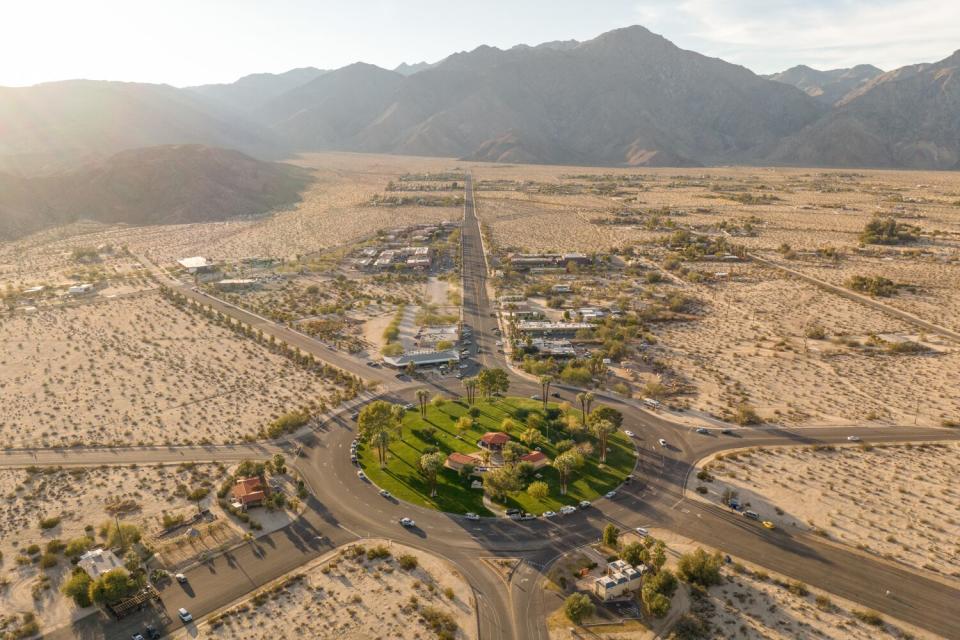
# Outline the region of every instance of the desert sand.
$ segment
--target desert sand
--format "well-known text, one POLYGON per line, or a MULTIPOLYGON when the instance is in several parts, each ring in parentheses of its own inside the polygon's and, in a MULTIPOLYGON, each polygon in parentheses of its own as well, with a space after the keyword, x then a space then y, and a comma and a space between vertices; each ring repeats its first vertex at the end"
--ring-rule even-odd
MULTIPOLYGON (((295 636, 317 638, 337 637, 355 640, 381 638, 424 639, 446 637, 467 640, 478 637, 472 590, 456 569, 446 562, 424 551, 388 541, 365 540, 348 546, 257 593, 250 599, 213 616, 199 630, 199 637, 262 640, 295 636), (451 635, 442 636, 430 625, 434 621, 446 626, 451 635), (377 550, 388 553, 387 557, 375 557, 377 550)), ((195 637, 182 630, 175 638, 195 637)))
POLYGON ((861 550, 955 579, 960 578, 960 495, 952 483, 960 468, 960 444, 949 443, 916 445, 854 445, 835 447, 788 447, 721 454, 705 465, 714 478, 713 482, 699 482, 691 478, 691 486, 707 486, 706 499, 719 503, 726 488, 738 492, 741 503, 781 527, 812 530, 832 540, 855 546, 861 550))
POLYGON ((119 298, 102 305, 87 305, 14 316, 3 321, 2 329, 7 339, 0 344, 0 386, 5 400, 0 411, 0 439, 3 447, 66 446, 77 444, 148 444, 202 442, 232 443, 257 434, 270 420, 282 414, 326 397, 335 390, 324 380, 296 366, 290 360, 193 314, 184 313, 154 293, 136 298, 119 298))

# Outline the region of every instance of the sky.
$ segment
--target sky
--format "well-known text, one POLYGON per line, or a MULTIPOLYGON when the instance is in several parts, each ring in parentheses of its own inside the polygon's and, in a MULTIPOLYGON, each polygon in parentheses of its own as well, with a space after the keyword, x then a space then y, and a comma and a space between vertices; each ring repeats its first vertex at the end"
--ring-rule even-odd
POLYGON ((758 73, 772 73, 801 63, 824 70, 868 62, 887 70, 908 64, 941 60, 960 47, 960 0, 487 0, 465 4, 439 0, 0 0, 0 86, 23 86, 48 81, 77 78, 165 83, 179 86, 232 81, 251 72, 279 72, 301 66, 334 69, 359 60, 391 69, 402 62, 436 61, 453 52, 473 49, 483 43, 505 49, 518 43, 533 44, 551 40, 588 39, 612 29, 639 23, 685 48, 740 64, 758 73))

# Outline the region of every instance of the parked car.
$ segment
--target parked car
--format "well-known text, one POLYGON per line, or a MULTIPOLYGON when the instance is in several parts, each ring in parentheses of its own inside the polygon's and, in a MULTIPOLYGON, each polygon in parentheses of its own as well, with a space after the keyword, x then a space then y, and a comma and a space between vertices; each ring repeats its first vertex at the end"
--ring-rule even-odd
POLYGON ((414 405, 412 403, 408 403, 404 405, 403 406, 404 410, 409 411, 414 409, 414 405))
POLYGON ((406 528, 410 528, 415 527, 415 521, 409 518, 405 517, 400 519, 400 524, 406 528))
POLYGON ((352 464, 356 465, 359 461, 357 455, 354 453, 352 453, 350 459, 352 464))
POLYGON ((555 398, 560 398, 562 397, 560 393, 558 392, 554 392, 550 394, 550 395, 555 398))
POLYGON ((367 477, 363 471, 364 470, 358 470, 357 475, 357 476, 360 480, 365 481, 367 480, 367 477))
POLYGON ((388 491, 384 489, 381 489, 379 493, 382 497, 389 499, 393 498, 392 494, 388 491))
POLYGON ((542 514, 543 519, 544 518, 552 518, 558 515, 557 514, 557 513, 553 511, 547 511, 542 514))
POLYGON ((517 519, 521 516, 522 512, 518 509, 514 508, 510 508, 505 511, 506 516, 512 519, 517 519))
POLYGON ((161 635, 158 629, 152 625, 147 624, 145 630, 147 637, 151 640, 155 640, 160 639, 161 635))
POLYGON ((743 511, 743 515, 748 518, 754 520, 759 520, 760 518, 759 514, 753 511, 743 511))
POLYGON ((590 507, 591 506, 591 502, 586 500, 584 500, 578 503, 580 504, 578 505, 580 509, 585 509, 590 507))
POLYGON ((178 615, 183 623, 189 623, 193 621, 192 615, 184 608, 178 608, 178 615))
POLYGON ((577 508, 570 505, 566 505, 560 508, 560 514, 565 515, 569 515, 576 512, 577 508))
POLYGON ((624 479, 624 484, 629 484, 631 483, 633 479, 633 475, 632 474, 628 474, 624 479))
POLYGON ((646 528, 642 527, 637 527, 636 529, 635 527, 635 532, 642 537, 647 537, 649 536, 649 532, 646 528))
POLYGON ((635 437, 635 433, 629 430, 624 430, 624 434, 629 437, 631 438, 635 437))
POLYGON ((468 512, 465 516, 467 520, 476 521, 480 519, 480 516, 475 513, 471 512, 468 512))
POLYGON ((608 499, 612 499, 616 496, 616 492, 615 490, 611 490, 604 495, 604 497, 608 499))
POLYGON ((542 400, 541 396, 537 394, 534 394, 530 396, 531 401, 532 400, 542 400))
POLYGON ((182 573, 178 573, 174 576, 178 583, 187 583, 187 577, 182 573))
POLYGON ((143 635, 139 633, 135 633, 131 636, 131 640, 145 640, 145 639, 143 635))
POLYGON ((524 512, 520 517, 519 519, 524 521, 537 519, 535 518, 537 517, 528 512, 524 512))

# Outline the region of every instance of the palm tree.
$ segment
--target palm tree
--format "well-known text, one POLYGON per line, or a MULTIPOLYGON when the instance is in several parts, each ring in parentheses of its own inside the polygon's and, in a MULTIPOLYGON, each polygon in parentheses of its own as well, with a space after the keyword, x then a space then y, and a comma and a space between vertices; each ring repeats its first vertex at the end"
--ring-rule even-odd
POLYGON ((520 437, 523 442, 530 448, 542 440, 542 435, 540 431, 535 428, 529 428, 523 432, 520 437))
POLYGON ((436 487, 438 475, 445 462, 445 456, 439 452, 428 454, 424 454, 420 459, 419 464, 420 470, 427 479, 430 485, 431 489, 430 497, 436 497, 436 487))
POLYGON ((396 416, 395 405, 382 400, 377 400, 366 405, 360 412, 358 419, 358 432, 361 441, 370 443, 377 448, 379 460, 381 468, 386 465, 386 456, 392 432, 395 427, 396 416))
POLYGON ((426 414, 427 400, 429 395, 427 390, 423 389, 418 389, 416 392, 416 397, 418 401, 420 409, 421 416, 425 418, 426 414))
POLYGON ((543 406, 544 412, 547 408, 547 406, 550 386, 553 381, 553 376, 549 375, 543 375, 538 379, 541 385, 543 406))
POLYGON ((569 476, 578 468, 583 465, 583 458, 581 454, 574 450, 569 450, 555 457, 551 464, 559 472, 561 483, 561 495, 566 495, 569 476))
POLYGON ((474 402, 476 397, 476 391, 478 384, 477 377, 473 377, 465 378, 463 381, 467 394, 467 401, 471 406, 474 402))
POLYGON ((586 425, 586 415, 590 412, 590 407, 593 401, 594 397, 593 393, 589 392, 582 392, 577 394, 577 399, 581 407, 582 424, 586 425))
POLYGON ((614 424, 608 420, 596 420, 590 425, 592 431, 599 441, 600 451, 599 461, 605 464, 607 448, 607 441, 610 434, 614 432, 616 428, 614 424))
POLYGON ((403 407, 396 404, 392 406, 391 412, 393 423, 393 430, 397 431, 397 436, 399 440, 403 441, 403 422, 405 411, 403 407))

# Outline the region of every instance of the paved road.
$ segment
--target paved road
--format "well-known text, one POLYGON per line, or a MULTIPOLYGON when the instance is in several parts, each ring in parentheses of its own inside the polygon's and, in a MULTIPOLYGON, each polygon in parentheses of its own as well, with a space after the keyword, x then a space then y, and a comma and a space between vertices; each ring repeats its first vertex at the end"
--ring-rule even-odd
MULTIPOLYGON (((637 434, 638 462, 635 482, 622 486, 614 500, 600 499, 589 509, 551 521, 516 522, 489 518, 478 522, 381 498, 371 484, 359 480, 348 456, 355 425, 342 412, 302 439, 303 456, 292 463, 301 471, 313 495, 303 516, 290 526, 187 572, 190 588, 172 585, 162 589, 163 609, 115 624, 94 617, 48 637, 125 638, 150 616, 170 629, 180 625, 173 617, 177 608, 184 605, 196 616, 207 614, 336 546, 365 536, 380 536, 429 549, 455 563, 476 591, 481 639, 546 639, 543 612, 555 604, 554 596, 539 586, 545 569, 558 555, 598 539, 609 521, 625 529, 640 526, 663 527, 827 591, 950 638, 960 638, 960 592, 954 584, 941 582, 894 564, 794 531, 768 531, 724 509, 684 498, 684 485, 694 462, 714 452, 745 446, 844 443, 851 429, 736 428, 731 436, 701 435, 623 400, 607 399, 625 414, 625 424, 637 434), (524 560, 508 585, 482 560, 486 557, 516 557, 524 560), (405 515, 415 519, 419 527, 407 531, 396 522, 405 515), (655 442, 664 437, 671 445, 664 449, 655 442)), ((464 323, 472 328, 479 361, 486 366, 506 366, 495 346, 495 321, 490 314, 479 228, 473 209, 472 184, 468 178, 463 233, 464 323)), ((0 458, 0 465, 80 463, 181 460, 195 455, 202 460, 268 455, 272 450, 252 451, 244 447, 163 448, 9 453, 0 458)), ((856 431, 867 442, 956 440, 960 435, 946 430, 890 427, 856 431)), ((392 378, 384 381, 388 398, 396 401, 413 399, 413 386, 392 378)), ((511 394, 524 395, 539 393, 539 384, 512 374, 511 394)), ((459 381, 431 377, 427 385, 452 393, 462 392, 459 381)), ((560 389, 562 398, 572 402, 576 390, 560 389)), ((353 359, 336 358, 345 367, 357 364, 353 359)))

